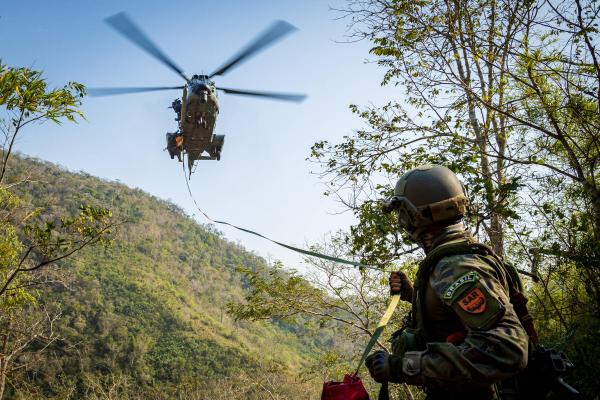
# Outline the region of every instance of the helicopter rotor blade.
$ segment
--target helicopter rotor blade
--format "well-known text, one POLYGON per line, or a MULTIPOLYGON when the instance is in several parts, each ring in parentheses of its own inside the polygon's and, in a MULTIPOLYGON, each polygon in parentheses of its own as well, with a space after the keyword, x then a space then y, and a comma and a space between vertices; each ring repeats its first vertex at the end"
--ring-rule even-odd
POLYGON ((272 44, 286 35, 297 29, 296 27, 285 21, 276 21, 264 32, 257 37, 245 47, 236 55, 212 73, 209 77, 224 75, 228 70, 272 44))
POLYGON ((104 88, 87 88, 87 93, 91 96, 96 96, 94 97, 103 96, 118 95, 123 94, 145 92, 166 90, 183 89, 185 86, 176 86, 174 87, 126 87, 104 88))
POLYGON ((307 96, 303 94, 295 94, 283 93, 271 92, 253 91, 234 89, 229 88, 217 87, 217 89, 222 91, 228 94, 241 95, 259 97, 268 98, 278 100, 294 102, 298 103, 303 101, 307 96))
POLYGON ((177 65, 151 41, 147 35, 137 26, 134 23, 123 11, 105 19, 104 21, 125 37, 154 57, 182 77, 184 80, 189 81, 183 72, 183 70, 177 65))

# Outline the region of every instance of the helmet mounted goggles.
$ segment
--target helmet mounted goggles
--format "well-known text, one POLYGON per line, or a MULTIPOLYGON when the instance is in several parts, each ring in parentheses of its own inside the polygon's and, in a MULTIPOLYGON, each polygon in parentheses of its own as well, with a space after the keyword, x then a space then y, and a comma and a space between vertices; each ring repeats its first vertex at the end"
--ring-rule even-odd
POLYGON ((419 228, 437 223, 462 217, 466 212, 468 202, 466 196, 461 194, 438 202, 419 207, 415 206, 407 197, 395 195, 385 201, 382 206, 382 211, 387 214, 393 211, 398 211, 398 221, 403 228, 410 229, 419 228))

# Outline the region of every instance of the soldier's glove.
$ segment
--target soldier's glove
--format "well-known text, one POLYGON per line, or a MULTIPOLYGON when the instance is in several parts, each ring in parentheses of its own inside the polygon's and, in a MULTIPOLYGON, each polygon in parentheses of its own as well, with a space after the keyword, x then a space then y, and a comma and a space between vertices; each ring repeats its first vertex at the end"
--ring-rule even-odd
POLYGON ((405 273, 399 271, 397 272, 392 272, 389 278, 390 292, 392 295, 399 294, 401 299, 408 302, 412 302, 413 292, 413 286, 408 278, 405 273))
POLYGON ((371 376, 376 382, 380 383, 387 382, 400 383, 404 382, 402 368, 402 358, 390 354, 385 351, 376 351, 366 358, 365 363, 371 376))

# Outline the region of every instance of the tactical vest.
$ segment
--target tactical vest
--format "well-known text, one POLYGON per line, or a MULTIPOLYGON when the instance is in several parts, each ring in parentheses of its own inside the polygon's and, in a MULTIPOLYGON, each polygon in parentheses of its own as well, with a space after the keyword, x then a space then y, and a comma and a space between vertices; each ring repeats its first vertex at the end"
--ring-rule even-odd
POLYGON ((435 267, 443 258, 460 255, 467 255, 471 254, 478 255, 496 270, 498 274, 506 276, 509 292, 509 298, 517 316, 533 344, 537 344, 538 337, 533 324, 533 319, 526 308, 527 299, 523 293, 523 286, 517 270, 512 264, 503 262, 493 251, 490 247, 465 237, 461 237, 442 244, 436 247, 426 255, 425 259, 421 261, 414 284, 412 307, 409 319, 394 340, 402 341, 393 346, 402 349, 398 351, 420 351, 425 350, 426 344, 429 340, 424 319, 425 299, 425 292, 430 275, 435 267))

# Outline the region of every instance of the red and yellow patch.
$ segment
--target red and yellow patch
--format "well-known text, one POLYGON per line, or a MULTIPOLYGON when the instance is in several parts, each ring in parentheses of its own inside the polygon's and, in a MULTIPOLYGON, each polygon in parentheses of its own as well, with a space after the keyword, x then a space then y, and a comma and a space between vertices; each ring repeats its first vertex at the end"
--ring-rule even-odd
POLYGON ((458 300, 458 303, 462 309, 469 313, 476 314, 480 314, 486 310, 486 297, 479 288, 474 288, 468 292, 465 296, 458 300))

